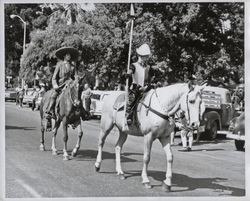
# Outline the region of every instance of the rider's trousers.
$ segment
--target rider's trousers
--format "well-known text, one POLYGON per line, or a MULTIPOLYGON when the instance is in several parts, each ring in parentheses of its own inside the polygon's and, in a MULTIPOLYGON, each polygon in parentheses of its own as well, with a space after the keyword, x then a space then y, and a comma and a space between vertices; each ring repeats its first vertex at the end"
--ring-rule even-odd
POLYGON ((59 92, 57 90, 53 89, 50 99, 50 102, 48 107, 47 108, 47 112, 53 112, 55 107, 57 96, 58 98, 59 92))

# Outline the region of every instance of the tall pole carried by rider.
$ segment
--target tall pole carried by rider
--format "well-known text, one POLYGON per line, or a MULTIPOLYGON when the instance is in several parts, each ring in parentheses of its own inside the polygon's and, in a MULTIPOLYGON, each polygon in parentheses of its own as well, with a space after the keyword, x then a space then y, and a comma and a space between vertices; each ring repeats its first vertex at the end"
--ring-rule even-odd
MULTIPOLYGON (((133 5, 131 2, 130 12, 131 22, 130 32, 129 47, 128 56, 127 71, 127 75, 129 72, 130 64, 131 54, 132 44, 133 32, 134 20, 135 14, 133 5)), ((126 80, 125 95, 125 105, 124 110, 125 112, 123 113, 126 114, 126 110, 127 104, 126 105, 128 98, 128 91, 129 83, 129 79, 127 76, 126 80)), ((124 114, 124 116, 123 129, 125 129, 126 118, 124 114)))

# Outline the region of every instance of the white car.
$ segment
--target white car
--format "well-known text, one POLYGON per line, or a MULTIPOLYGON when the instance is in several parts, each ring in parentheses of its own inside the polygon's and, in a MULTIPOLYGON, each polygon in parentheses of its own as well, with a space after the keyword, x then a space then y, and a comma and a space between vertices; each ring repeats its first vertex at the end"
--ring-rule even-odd
POLYGON ((94 117, 101 118, 102 113, 102 109, 104 101, 104 98, 112 94, 113 93, 117 93, 117 91, 106 91, 96 90, 92 90, 92 94, 90 98, 91 98, 90 113, 91 117, 94 117))
POLYGON ((43 97, 41 96, 40 96, 36 99, 35 106, 36 104, 36 109, 38 109, 39 111, 40 107, 41 101, 43 97))
POLYGON ((33 88, 28 88, 25 95, 24 94, 23 103, 24 105, 28 105, 30 108, 32 106, 32 102, 35 97, 35 94, 33 88))

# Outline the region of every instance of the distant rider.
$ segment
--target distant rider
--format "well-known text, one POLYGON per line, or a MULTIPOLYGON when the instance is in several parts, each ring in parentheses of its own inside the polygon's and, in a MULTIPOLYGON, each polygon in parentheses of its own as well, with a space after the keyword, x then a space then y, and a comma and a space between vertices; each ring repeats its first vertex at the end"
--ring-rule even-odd
POLYGON ((53 92, 52 92, 49 106, 47 108, 46 113, 54 118, 55 118, 55 107, 56 99, 65 85, 69 83, 71 79, 74 79, 77 74, 76 68, 73 64, 72 61, 78 58, 79 52, 75 48, 69 47, 64 47, 59 49, 58 49, 55 54, 58 59, 60 59, 57 64, 53 75, 52 80, 53 92))

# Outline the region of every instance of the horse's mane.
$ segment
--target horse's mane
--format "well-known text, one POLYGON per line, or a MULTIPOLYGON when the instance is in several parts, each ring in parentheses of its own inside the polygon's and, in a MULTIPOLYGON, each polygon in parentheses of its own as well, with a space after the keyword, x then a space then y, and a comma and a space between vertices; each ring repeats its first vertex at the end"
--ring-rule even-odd
POLYGON ((65 91, 63 92, 65 97, 67 97, 69 96, 70 99, 70 97, 73 98, 75 98, 73 97, 78 95, 74 93, 73 94, 71 93, 75 91, 73 90, 74 91, 70 90, 75 86, 76 82, 77 84, 76 80, 70 80, 67 87, 63 90, 65 91))
POLYGON ((170 86, 162 87, 157 89, 157 93, 160 98, 160 99, 164 101, 164 107, 169 109, 168 110, 168 111, 173 109, 175 105, 179 102, 180 99, 183 95, 188 90, 187 86, 189 86, 185 83, 177 83, 179 84, 168 85, 170 86))

